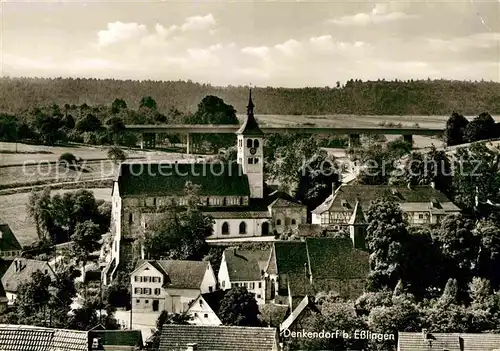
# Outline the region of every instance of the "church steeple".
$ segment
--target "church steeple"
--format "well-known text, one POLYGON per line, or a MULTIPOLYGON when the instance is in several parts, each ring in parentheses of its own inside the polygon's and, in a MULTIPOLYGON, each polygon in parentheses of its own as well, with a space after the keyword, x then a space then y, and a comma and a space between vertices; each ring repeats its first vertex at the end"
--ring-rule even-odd
POLYGON ((260 128, 254 116, 254 109, 255 105, 253 103, 251 93, 251 88, 249 94, 249 99, 247 107, 247 116, 244 122, 236 133, 236 134, 240 135, 257 136, 261 136, 264 134, 260 128))

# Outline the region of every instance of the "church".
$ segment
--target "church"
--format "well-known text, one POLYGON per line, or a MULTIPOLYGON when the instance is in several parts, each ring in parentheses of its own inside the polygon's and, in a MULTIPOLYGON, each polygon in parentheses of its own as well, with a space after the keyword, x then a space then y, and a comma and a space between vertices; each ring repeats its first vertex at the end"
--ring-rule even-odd
POLYGON ((113 185, 112 194, 112 207, 111 232, 113 236, 108 263, 103 273, 104 284, 108 284, 115 277, 119 267, 126 264, 135 256, 145 257, 140 243, 145 231, 159 213, 162 206, 173 203, 179 206, 186 205, 188 200, 184 190, 187 182, 198 185, 202 211, 214 219, 213 233, 209 238, 209 242, 224 239, 237 241, 251 237, 270 237, 288 230, 296 229, 307 221, 307 207, 297 202, 287 194, 271 189, 264 183, 264 135, 254 116, 254 106, 250 92, 246 118, 237 132, 237 161, 225 163, 202 163, 128 162, 122 164, 113 185))

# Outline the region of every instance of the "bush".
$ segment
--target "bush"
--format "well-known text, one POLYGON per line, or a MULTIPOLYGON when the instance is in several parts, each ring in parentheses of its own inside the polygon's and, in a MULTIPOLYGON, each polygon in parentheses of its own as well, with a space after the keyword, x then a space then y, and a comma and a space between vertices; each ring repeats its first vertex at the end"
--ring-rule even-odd
POLYGON ((75 156, 71 153, 62 153, 64 154, 60 155, 59 160, 60 163, 64 163, 67 165, 76 165, 78 162, 75 156))
POLYGON ((85 144, 96 145, 97 145, 98 138, 96 133, 94 132, 84 132, 83 135, 83 141, 85 144))

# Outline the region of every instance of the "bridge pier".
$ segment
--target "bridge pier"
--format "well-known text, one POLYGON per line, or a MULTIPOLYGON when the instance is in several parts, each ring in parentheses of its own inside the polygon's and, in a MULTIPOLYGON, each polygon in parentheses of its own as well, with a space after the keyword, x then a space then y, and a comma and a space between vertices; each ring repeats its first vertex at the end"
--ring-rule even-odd
POLYGON ((409 134, 404 134, 403 136, 403 140, 408 143, 410 143, 413 147, 413 135, 409 134))
POLYGON ((360 135, 358 134, 349 134, 348 139, 348 147, 351 148, 361 146, 360 137, 360 135))
POLYGON ((186 136, 186 154, 190 155, 190 148, 191 140, 190 133, 187 133, 186 136))
POLYGON ((156 145, 156 134, 154 133, 142 133, 141 138, 140 145, 141 149, 154 149, 156 145))

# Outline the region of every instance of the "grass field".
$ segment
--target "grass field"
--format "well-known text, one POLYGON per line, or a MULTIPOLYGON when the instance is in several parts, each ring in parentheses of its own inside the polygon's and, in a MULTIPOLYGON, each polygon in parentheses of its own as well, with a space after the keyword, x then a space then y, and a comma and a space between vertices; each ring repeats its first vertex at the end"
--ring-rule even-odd
MULTIPOLYGON (((28 245, 37 240, 37 236, 34 224, 27 212, 26 207, 30 193, 17 193, 19 194, 5 195, 1 196, 0 205, 0 220, 8 224, 22 245, 28 245)), ((111 188, 97 188, 95 189, 87 189, 93 192, 96 198, 110 201, 111 197, 111 188)), ((52 194, 77 191, 74 189, 70 190, 56 190, 52 191, 52 194)))

